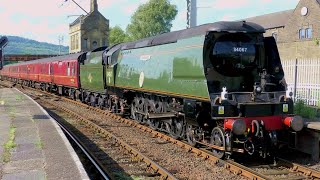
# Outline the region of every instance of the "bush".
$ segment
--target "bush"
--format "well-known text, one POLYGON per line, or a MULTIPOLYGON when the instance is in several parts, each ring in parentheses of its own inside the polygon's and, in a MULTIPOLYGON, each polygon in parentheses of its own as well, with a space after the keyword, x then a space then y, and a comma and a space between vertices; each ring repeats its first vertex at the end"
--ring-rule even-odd
POLYGON ((297 115, 299 115, 305 118, 312 119, 313 119, 317 116, 317 112, 318 113, 316 108, 311 107, 305 104, 306 103, 302 100, 298 100, 295 104, 294 109, 294 113, 297 115))

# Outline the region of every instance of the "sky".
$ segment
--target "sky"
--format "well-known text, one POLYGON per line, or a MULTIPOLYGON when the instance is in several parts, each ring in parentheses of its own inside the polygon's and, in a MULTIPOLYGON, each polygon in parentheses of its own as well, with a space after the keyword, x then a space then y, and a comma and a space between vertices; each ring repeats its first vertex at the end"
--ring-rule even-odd
MULTIPOLYGON (((69 33, 69 24, 75 20, 80 15, 85 13, 71 0, 0 0, 0 35, 15 35, 43 42, 47 42, 55 44, 59 44, 59 37, 63 37, 63 44, 68 46, 69 42, 68 31, 69 33)), ((197 0, 198 13, 197 22, 198 25, 224 20, 227 21, 237 20, 246 18, 295 8, 300 0, 197 0)), ((98 0, 98 5, 99 11, 110 21, 110 27, 118 25, 124 30, 130 22, 131 17, 139 5, 147 2, 149 0, 98 0)), ((178 13, 173 23, 172 31, 186 28, 186 23, 187 9, 186 0, 169 0, 171 4, 177 5, 178 13)), ((90 0, 73 0, 87 11, 90 12, 90 0)))

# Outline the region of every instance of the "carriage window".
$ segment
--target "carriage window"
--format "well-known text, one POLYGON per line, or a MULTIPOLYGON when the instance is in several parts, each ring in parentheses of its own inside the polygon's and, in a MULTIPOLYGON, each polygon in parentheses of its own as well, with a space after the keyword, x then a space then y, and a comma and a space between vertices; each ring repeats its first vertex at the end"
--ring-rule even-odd
POLYGON ((48 70, 49 74, 50 75, 51 75, 53 71, 52 65, 50 63, 49 66, 49 72, 48 70))
POLYGON ((72 69, 70 70, 72 70, 71 74, 73 75, 71 76, 75 76, 75 65, 76 64, 72 63, 72 69))
POLYGON ((68 61, 67 66, 67 76, 70 76, 70 63, 68 61))

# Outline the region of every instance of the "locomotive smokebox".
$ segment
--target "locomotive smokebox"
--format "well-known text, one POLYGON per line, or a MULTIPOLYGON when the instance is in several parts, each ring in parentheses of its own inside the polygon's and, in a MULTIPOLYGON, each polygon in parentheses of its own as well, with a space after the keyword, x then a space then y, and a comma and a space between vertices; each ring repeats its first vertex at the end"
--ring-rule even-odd
POLYGON ((233 119, 226 119, 225 122, 225 127, 226 129, 230 129, 235 135, 243 135, 245 133, 246 129, 246 124, 244 120, 238 119, 237 120, 233 119))
POLYGON ((297 131, 301 131, 303 129, 304 123, 304 122, 301 116, 294 116, 292 117, 286 117, 283 122, 285 125, 291 128, 293 129, 291 130, 297 131))

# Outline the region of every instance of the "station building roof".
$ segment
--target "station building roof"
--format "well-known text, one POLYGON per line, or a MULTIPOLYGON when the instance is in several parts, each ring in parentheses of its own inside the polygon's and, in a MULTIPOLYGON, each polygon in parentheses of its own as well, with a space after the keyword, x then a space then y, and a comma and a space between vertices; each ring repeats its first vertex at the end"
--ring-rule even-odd
POLYGON ((249 18, 245 19, 246 21, 256 23, 262 26, 267 30, 267 29, 271 29, 275 28, 284 27, 289 19, 294 10, 295 9, 291 9, 291 10, 282 11, 268 14, 263 15, 249 18))

